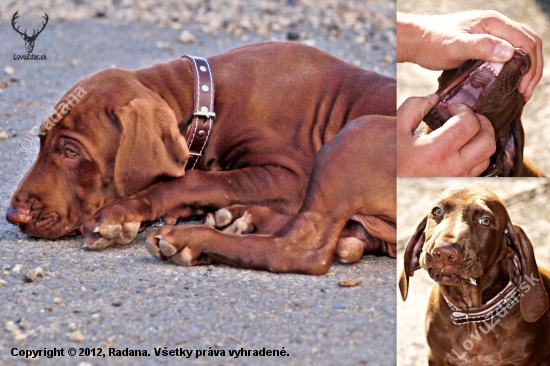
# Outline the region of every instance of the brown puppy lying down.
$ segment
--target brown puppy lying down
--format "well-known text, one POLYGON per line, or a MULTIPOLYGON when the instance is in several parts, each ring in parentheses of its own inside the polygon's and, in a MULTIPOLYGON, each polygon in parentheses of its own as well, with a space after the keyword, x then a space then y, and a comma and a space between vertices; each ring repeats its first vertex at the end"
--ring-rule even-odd
MULTIPOLYGON (((67 91, 60 104, 77 91, 83 96, 56 123, 46 123, 42 126, 39 156, 12 197, 5 217, 30 236, 52 238, 82 233, 88 249, 101 249, 113 244, 128 244, 146 223, 161 219, 168 223, 175 223, 177 219, 206 214, 233 205, 261 205, 286 215, 296 214, 302 206, 317 152, 349 122, 364 115, 395 116, 395 80, 351 65, 317 49, 296 43, 272 42, 242 47, 208 59, 211 69, 195 68, 190 60, 181 58, 133 71, 113 68, 101 71, 80 81, 67 91), (206 120, 194 132, 195 114, 216 112, 212 128, 202 135, 206 142, 193 168, 186 170, 192 140, 199 137, 206 120), (195 96, 204 94, 214 105, 213 110, 195 105, 195 96), (196 74, 214 81, 210 87, 197 81, 196 74)), ((358 232, 359 240, 365 239, 364 231, 348 229, 348 233, 358 232)), ((347 177, 341 177, 341 184, 347 183, 347 177)))
POLYGON ((326 273, 334 258, 345 263, 359 262, 364 253, 395 256, 396 181, 395 176, 395 118, 368 115, 347 124, 340 133, 320 150, 316 158, 312 174, 303 205, 297 215, 283 215, 275 213, 264 207, 234 207, 218 211, 215 217, 207 221, 218 228, 228 226, 224 233, 206 225, 198 226, 166 226, 149 235, 146 245, 150 253, 162 260, 172 258, 174 262, 185 265, 208 264, 214 260, 238 267, 266 270, 277 272, 292 272, 318 275, 326 273), (257 233, 273 235, 235 235, 234 233, 252 232, 255 228, 257 233), (231 223, 232 219, 241 215, 238 219, 231 223))
POLYGON ((550 364, 550 314, 548 310, 550 283, 550 272, 537 265, 531 243, 521 227, 512 223, 503 203, 493 192, 480 185, 471 185, 465 187, 448 189, 441 194, 431 210, 422 220, 407 244, 404 255, 404 271, 400 274, 399 285, 403 300, 407 298, 410 276, 420 268, 426 270, 435 283, 430 296, 425 323, 428 344, 430 348, 428 357, 429 365, 470 365, 474 366, 497 365, 534 366, 550 364))
POLYGON ((521 77, 529 70, 530 62, 528 54, 521 49, 517 49, 512 59, 506 63, 499 63, 471 60, 466 62, 456 69, 444 71, 439 78, 439 86, 437 93, 442 101, 428 113, 424 120, 431 130, 441 127, 451 116, 447 108, 452 103, 466 104, 476 112, 485 116, 491 121, 495 132, 496 146, 496 152, 491 158, 490 167, 480 176, 545 176, 542 172, 523 157, 524 135, 521 119, 521 114, 525 103, 523 95, 517 91, 521 77))

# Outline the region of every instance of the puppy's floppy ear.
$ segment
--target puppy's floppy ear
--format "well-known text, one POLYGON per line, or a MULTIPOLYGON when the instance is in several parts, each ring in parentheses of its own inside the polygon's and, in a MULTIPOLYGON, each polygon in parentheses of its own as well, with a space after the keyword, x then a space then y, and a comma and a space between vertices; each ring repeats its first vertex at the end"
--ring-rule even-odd
POLYGON ((419 269, 419 255, 423 247, 425 239, 424 231, 427 223, 427 216, 425 216, 417 227, 414 233, 410 238, 405 248, 404 257, 404 268, 400 275, 399 282, 399 286, 403 302, 407 299, 409 283, 409 277, 413 275, 415 270, 419 269))
POLYGON ((513 244, 519 255, 522 268, 522 273, 523 281, 519 288, 522 292, 520 300, 520 308, 523 319, 528 322, 535 322, 543 316, 548 307, 548 296, 546 292, 544 283, 540 275, 534 255, 533 248, 528 238, 520 226, 512 224, 508 217, 507 227, 507 231, 513 244))
POLYGON ((116 108, 113 112, 121 132, 120 143, 114 163, 114 182, 120 196, 129 196, 147 187, 159 179, 182 177, 185 173, 185 167, 190 154, 185 139, 180 133, 174 112, 159 97, 148 95, 144 97, 134 98, 125 106, 116 108))
POLYGON ((521 115, 523 107, 521 107, 518 113, 511 124, 511 130, 514 141, 515 154, 514 159, 514 169, 511 173, 511 176, 520 176, 522 170, 523 164, 524 135, 524 132, 521 119, 521 115))

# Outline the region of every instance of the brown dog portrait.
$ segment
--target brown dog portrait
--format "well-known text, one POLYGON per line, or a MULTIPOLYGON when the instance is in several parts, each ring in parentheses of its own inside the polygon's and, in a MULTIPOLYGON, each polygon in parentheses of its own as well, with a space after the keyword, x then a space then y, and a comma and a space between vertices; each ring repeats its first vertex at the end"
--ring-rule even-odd
MULTIPOLYGON (((223 208, 228 209, 206 219, 216 230, 243 225, 244 229, 231 229, 235 233, 274 233, 286 227, 298 236, 302 223, 306 228, 303 232, 317 234, 311 240, 315 248, 278 244, 261 251, 265 257, 276 258, 275 251, 284 253, 276 266, 258 257, 248 258, 254 251, 228 243, 226 251, 214 240, 198 248, 179 239, 171 242, 164 230, 161 239, 153 237, 148 244, 149 250, 160 258, 184 256, 188 265, 217 259, 237 266, 318 274, 327 270, 334 256, 345 262, 358 261, 363 253, 371 252, 394 256, 395 192, 390 195, 395 174, 393 134, 395 110, 395 80, 354 66, 314 48, 297 43, 269 42, 242 47, 197 63, 195 58, 181 58, 133 71, 115 68, 100 71, 76 83, 59 102, 56 119, 50 118, 42 125, 39 156, 11 198, 6 217, 29 236, 53 239, 82 233, 86 247, 96 250, 115 244, 129 244, 146 224, 162 219, 167 225, 193 216, 212 214, 223 208), (82 97, 75 101, 70 97, 78 90, 82 97), (234 205, 254 206, 243 210, 234 205), (317 267, 308 262, 319 260, 317 267)), ((186 230, 185 240, 203 240, 201 235, 186 230)), ((304 242, 304 238, 292 238, 289 243, 304 242)))
POLYGON ((451 188, 441 193, 431 210, 421 220, 406 246, 404 254, 404 269, 399 279, 399 286, 403 300, 407 299, 409 288, 409 278, 416 270, 424 269, 435 282, 430 295, 425 323, 427 342, 429 346, 428 363, 432 365, 542 365, 550 363, 550 316, 548 309, 550 282, 550 272, 537 265, 530 240, 520 226, 513 224, 501 199, 488 189, 480 185, 470 185, 465 187, 451 188))
POLYGON ((435 130, 442 126, 452 116, 446 107, 453 103, 459 103, 467 105, 474 111, 487 117, 491 122, 495 131, 496 151, 491 158, 490 166, 480 176, 545 176, 542 172, 523 157, 525 138, 521 120, 521 116, 525 103, 523 95, 517 91, 521 77, 530 69, 530 59, 528 54, 521 49, 516 49, 514 56, 510 61, 503 63, 470 60, 464 63, 456 69, 444 71, 439 78, 439 87, 437 91, 441 101, 425 116, 424 120, 429 127, 428 131, 435 130))

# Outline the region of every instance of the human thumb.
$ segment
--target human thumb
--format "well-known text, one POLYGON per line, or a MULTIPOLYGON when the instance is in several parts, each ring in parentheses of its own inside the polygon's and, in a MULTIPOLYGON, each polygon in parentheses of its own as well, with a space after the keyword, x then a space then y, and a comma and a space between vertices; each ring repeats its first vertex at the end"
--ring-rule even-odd
POLYGON ((486 34, 469 34, 462 37, 461 41, 456 44, 456 53, 461 60, 475 59, 476 60, 483 60, 493 62, 507 62, 513 57, 514 51, 514 47, 509 43, 502 39, 486 34))

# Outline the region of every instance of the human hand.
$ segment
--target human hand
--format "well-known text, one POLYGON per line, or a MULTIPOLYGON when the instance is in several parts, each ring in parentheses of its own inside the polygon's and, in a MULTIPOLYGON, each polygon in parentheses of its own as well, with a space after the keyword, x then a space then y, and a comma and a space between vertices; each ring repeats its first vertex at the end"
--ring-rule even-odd
POLYGON ((514 21, 495 11, 469 11, 460 13, 440 15, 418 15, 397 13, 397 62, 412 62, 429 69, 436 70, 443 70, 455 68, 467 60, 476 59, 494 62, 506 62, 512 58, 514 51, 514 47, 523 49, 529 54, 531 63, 530 69, 521 79, 518 91, 524 94, 526 102, 530 99, 534 89, 542 77, 543 59, 541 38, 527 26, 514 21))
POLYGON ((475 113, 467 106, 460 104, 453 104, 449 106, 449 110, 453 116, 440 128, 426 135, 416 136, 414 132, 424 117, 439 101, 439 97, 435 94, 427 97, 410 97, 397 109, 397 176, 479 176, 489 165, 489 159, 496 149, 495 136, 491 123, 486 117, 475 113))

